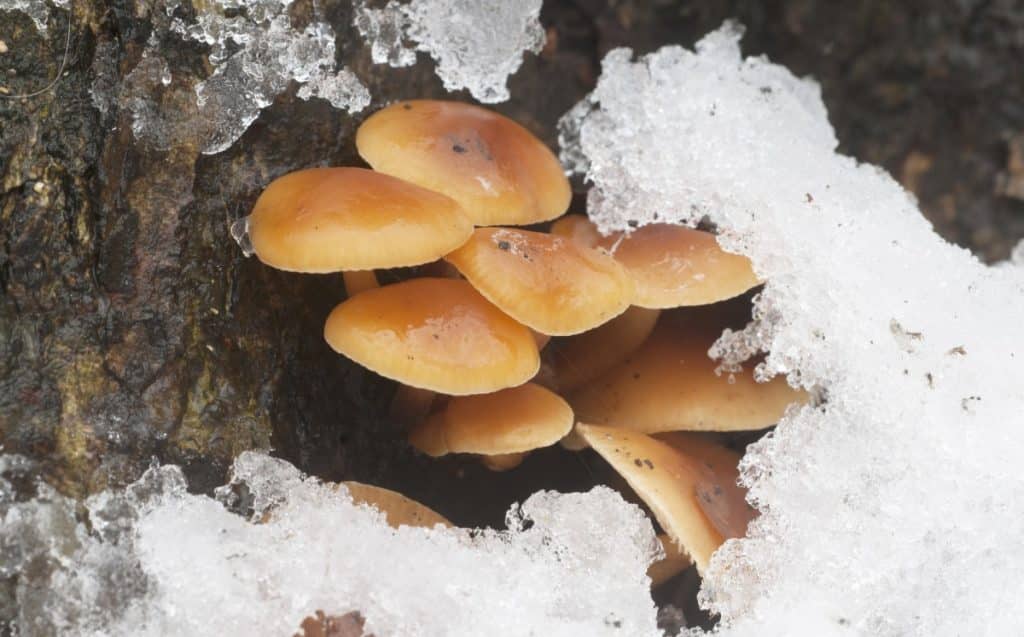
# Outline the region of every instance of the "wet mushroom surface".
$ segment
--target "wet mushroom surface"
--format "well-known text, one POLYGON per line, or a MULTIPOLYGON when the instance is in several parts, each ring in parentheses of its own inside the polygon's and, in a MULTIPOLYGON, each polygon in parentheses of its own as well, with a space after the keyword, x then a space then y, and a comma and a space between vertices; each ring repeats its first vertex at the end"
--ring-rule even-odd
MULTIPOLYGON (((660 224, 604 237, 583 214, 563 214, 569 204, 567 181, 552 165, 553 154, 524 128, 483 108, 453 102, 413 101, 394 104, 369 117, 356 134, 360 152, 375 170, 342 167, 305 170, 280 177, 268 186, 248 219, 249 243, 264 264, 297 273, 343 272, 336 305, 325 317, 323 346, 370 373, 369 425, 378 429, 381 444, 402 446, 409 462, 372 481, 344 482, 354 500, 380 509, 390 524, 501 528, 507 507, 538 490, 580 491, 607 484, 648 513, 665 553, 648 571, 659 602, 693 614, 699 577, 716 549, 728 538, 742 537, 756 513, 746 501, 737 466, 745 447, 778 421, 788 407, 808 403, 811 395, 788 386, 783 378, 756 383, 751 368, 723 373, 707 351, 724 328, 741 328, 750 318, 751 297, 760 284, 749 261, 720 248, 713 231, 660 224), (471 226, 532 223, 529 229, 471 226)), ((698 613, 689 622, 707 625, 709 618, 698 613)))

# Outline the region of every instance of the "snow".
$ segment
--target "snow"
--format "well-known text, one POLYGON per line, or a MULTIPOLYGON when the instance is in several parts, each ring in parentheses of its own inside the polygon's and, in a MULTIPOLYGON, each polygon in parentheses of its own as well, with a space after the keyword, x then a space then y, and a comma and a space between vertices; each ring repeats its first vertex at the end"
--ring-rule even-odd
MULTIPOLYGON (((193 41, 209 47, 210 76, 195 85, 185 104, 179 100, 159 98, 173 82, 171 71, 161 56, 158 38, 152 37, 142 59, 126 78, 122 99, 132 115, 132 129, 135 136, 159 149, 166 149, 183 139, 195 138, 204 154, 215 154, 228 148, 243 134, 266 107, 293 82, 300 85, 296 94, 301 100, 316 97, 327 100, 336 108, 351 113, 363 111, 370 103, 370 92, 349 69, 335 66, 336 34, 328 23, 314 20, 302 28, 293 26, 289 12, 292 0, 213 0, 199 4, 194 19, 184 20, 177 12, 181 0, 167 0, 165 7, 167 32, 185 41, 193 41)), ((104 102, 101 91, 95 90, 94 98, 100 105, 104 102)))
POLYGON ((415 65, 417 50, 428 54, 436 61, 436 72, 448 91, 467 89, 474 98, 484 103, 502 102, 510 99, 506 81, 521 65, 524 51, 539 53, 545 41, 545 33, 539 21, 541 0, 414 0, 405 4, 392 0, 380 9, 371 8, 364 3, 357 9, 355 25, 370 44, 374 63, 399 67, 415 65))
POLYGON ((566 162, 584 171, 591 182, 588 211, 603 228, 629 230, 630 222, 675 221, 693 225, 705 217, 720 228, 723 247, 748 255, 767 284, 756 300, 755 321, 739 334, 726 334, 711 351, 727 366, 740 364, 757 350, 771 352, 757 370, 763 378, 785 373, 792 383, 821 391, 823 405, 790 413, 773 434, 754 445, 743 462, 743 476, 762 515, 747 539, 730 542, 715 556, 702 593, 703 602, 723 616, 724 635, 831 634, 910 635, 1013 634, 1020 625, 1014 603, 1024 592, 1024 554, 1017 548, 1024 533, 1024 436, 1024 281, 1016 267, 991 268, 936 235, 907 193, 885 172, 835 153, 836 143, 817 85, 761 58, 741 58, 738 26, 727 24, 698 43, 695 52, 671 46, 635 60, 628 49, 609 52, 595 92, 563 121, 566 162))
MULTIPOLYGON (((174 466, 154 467, 126 490, 103 492, 85 501, 89 525, 75 520, 75 503, 43 487, 36 498, 22 503, 0 496, 0 578, 23 573, 17 597, 21 635, 287 635, 296 632, 303 618, 321 610, 337 616, 356 609, 367 619, 366 630, 381 635, 657 635, 646 567, 661 549, 643 512, 603 486, 584 494, 539 493, 508 511, 508 531, 388 527, 379 511, 352 503, 346 492, 305 477, 285 461, 246 451, 235 460, 232 483, 218 490, 216 499, 188 493, 180 470, 174 466)), ((0 495, 13 492, 9 478, 32 469, 24 458, 0 455, 0 495)))

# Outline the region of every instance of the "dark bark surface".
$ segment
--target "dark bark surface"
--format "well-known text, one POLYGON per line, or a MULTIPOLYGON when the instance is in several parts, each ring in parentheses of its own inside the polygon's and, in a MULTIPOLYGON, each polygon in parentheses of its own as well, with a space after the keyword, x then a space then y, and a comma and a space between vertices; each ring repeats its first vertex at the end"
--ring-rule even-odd
MULTIPOLYGON (((340 277, 287 275, 243 257, 228 233, 229 222, 247 213, 262 187, 279 174, 307 166, 357 164, 352 133, 365 115, 391 99, 445 96, 428 58, 405 70, 372 65, 367 48, 352 27, 349 3, 321 0, 317 10, 338 32, 338 61, 354 69, 373 94, 373 107, 352 117, 319 100, 302 101, 286 90, 227 151, 201 155, 193 136, 173 133, 162 150, 136 140, 125 95, 149 90, 162 111, 189 116, 194 85, 209 73, 201 47, 179 44, 163 49, 174 80, 164 87, 134 76, 161 10, 144 3, 73 0, 73 11, 52 10, 45 38, 24 14, 0 12, 0 85, 10 96, 45 86, 60 67, 69 15, 72 33, 67 65, 53 89, 33 98, 0 99, 0 446, 38 460, 47 479, 67 493, 80 495, 134 479, 152 460, 182 464, 198 491, 221 484, 233 456, 244 449, 271 447, 302 469, 329 479, 353 479, 401 490, 461 523, 498 523, 509 502, 539 488, 588 487, 596 463, 553 450, 533 455, 521 470, 495 475, 466 460, 429 461, 410 452, 399 429, 382 417, 394 387, 332 353, 321 339, 323 319, 344 294, 340 277)), ((548 1, 542 16, 549 42, 540 56, 530 56, 510 83, 513 100, 498 107, 554 145, 556 119, 593 87, 602 54, 619 45, 645 53, 670 42, 687 45, 731 16, 747 26, 744 48, 819 79, 844 152, 886 167, 916 194, 940 233, 990 261, 1005 258, 1024 232, 1024 2, 1006 0, 917 3, 876 2, 548 1)), ((312 4, 298 1, 293 20, 308 20, 312 4)))

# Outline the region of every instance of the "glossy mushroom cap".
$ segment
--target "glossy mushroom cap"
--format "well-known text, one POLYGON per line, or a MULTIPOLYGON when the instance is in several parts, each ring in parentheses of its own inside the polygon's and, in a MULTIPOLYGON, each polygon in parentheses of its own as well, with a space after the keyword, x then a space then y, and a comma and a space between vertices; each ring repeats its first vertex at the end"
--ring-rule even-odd
POLYGON ((670 431, 729 431, 762 429, 775 424, 789 405, 806 403, 809 397, 805 392, 791 388, 783 377, 777 377, 766 383, 757 383, 749 367, 738 373, 715 375, 717 363, 706 354, 715 338, 700 332, 677 331, 670 325, 659 325, 645 344, 623 363, 567 396, 579 420, 651 433, 670 431))
POLYGON ((564 400, 550 391, 532 383, 488 394, 452 398, 442 410, 434 414, 410 432, 409 439, 411 444, 431 456, 441 456, 450 453, 470 453, 491 456, 502 456, 524 452, 554 444, 571 429, 574 421, 572 410, 564 400))
POLYGON ((712 473, 714 480, 697 483, 697 501, 703 512, 725 539, 744 537, 750 522, 756 517, 757 513, 746 501, 746 490, 738 484, 739 472, 738 467, 741 457, 739 453, 711 439, 709 434, 690 432, 673 432, 655 435, 656 439, 695 459, 712 473))
POLYGON ((360 168, 314 168, 290 173, 273 181, 259 197, 248 220, 248 232, 255 253, 261 261, 277 269, 296 272, 317 273, 411 266, 430 262, 458 247, 471 235, 472 223, 457 202, 443 195, 383 174, 360 168))
POLYGON ((552 228, 552 233, 572 238, 584 245, 607 248, 633 277, 635 285, 634 305, 657 309, 711 304, 737 296, 760 284, 747 257, 726 252, 721 248, 713 234, 673 224, 653 224, 641 227, 626 235, 615 233, 606 237, 600 235, 594 224, 585 217, 577 215, 559 220, 552 228))
POLYGON ((592 330, 573 336, 555 341, 546 353, 545 361, 550 361, 554 385, 562 392, 573 390, 589 382, 621 362, 640 347, 653 331, 660 311, 633 306, 610 321, 592 330))
POLYGON ((620 473, 651 510, 662 527, 693 560, 699 572, 704 573, 712 554, 725 540, 722 535, 703 512, 697 501, 697 487, 715 480, 709 470, 674 448, 643 433, 621 429, 580 424, 574 429, 586 439, 590 446, 620 473))
POLYGON ((354 503, 369 505, 383 513, 388 524, 395 528, 402 526, 425 527, 432 527, 439 525, 446 527, 452 527, 451 522, 431 509, 397 492, 384 488, 352 481, 340 483, 346 487, 354 503))
POLYGON ((579 333, 597 326, 619 315, 628 307, 632 292, 632 283, 623 268, 607 255, 569 240, 543 233, 507 228, 478 228, 464 245, 446 257, 474 287, 503 311, 520 322, 543 334, 564 335, 579 333))
POLYGON ((444 194, 461 203, 476 225, 525 225, 554 219, 566 211, 571 197, 571 190, 563 169, 554 154, 530 132, 510 119, 486 109, 458 102, 415 100, 395 103, 370 116, 357 130, 356 143, 359 154, 376 170, 444 194))
POLYGON ((487 301, 465 280, 420 278, 365 291, 343 302, 332 311, 325 326, 325 338, 333 349, 372 371, 407 385, 451 395, 481 394, 519 385, 534 377, 539 367, 539 352, 529 329, 510 318, 487 301))
POLYGON ((598 247, 605 238, 598 230, 596 225, 585 215, 569 214, 558 219, 551 224, 550 230, 551 234, 571 239, 589 247, 598 247))

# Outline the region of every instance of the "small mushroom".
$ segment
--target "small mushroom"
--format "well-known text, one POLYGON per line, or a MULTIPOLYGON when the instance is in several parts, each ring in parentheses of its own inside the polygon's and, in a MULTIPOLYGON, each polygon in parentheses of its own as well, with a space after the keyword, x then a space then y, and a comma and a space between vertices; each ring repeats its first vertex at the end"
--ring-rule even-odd
POLYGON ((657 538, 666 556, 654 562, 648 568, 647 573, 652 582, 652 587, 657 587, 668 580, 690 567, 693 563, 690 558, 668 534, 662 532, 657 538))
POLYGON ((657 309, 711 304, 737 296, 760 284, 749 260, 744 256, 725 252, 711 233, 672 224, 653 224, 641 227, 628 234, 617 233, 604 237, 598 233, 595 224, 579 215, 561 220, 552 229, 553 233, 570 237, 584 245, 603 247, 609 250, 633 277, 635 284, 634 305, 657 309))
POLYGON ((671 431, 735 431, 763 429, 776 423, 790 404, 803 404, 809 400, 807 393, 790 387, 784 378, 777 377, 766 383, 756 382, 750 369, 734 373, 716 374, 717 363, 706 354, 715 338, 703 332, 679 332, 670 324, 660 324, 641 347, 624 362, 566 397, 581 421, 653 433, 671 431))
POLYGON ((443 195, 390 176, 359 168, 314 168, 290 173, 273 181, 259 197, 248 220, 249 239, 258 258, 271 267, 292 272, 317 273, 411 266, 428 263, 457 248, 468 239, 473 225, 458 203, 443 195))
POLYGON ((564 400, 552 392, 534 383, 527 384, 489 394, 451 398, 445 407, 411 430, 408 441, 426 454, 437 457, 451 453, 470 453, 486 456, 488 466, 502 470, 518 465, 523 453, 554 444, 571 429, 574 421, 572 410, 564 400))
POLYGON ((625 311, 632 295, 632 284, 627 273, 614 259, 596 250, 582 246, 570 240, 543 233, 507 228, 478 228, 463 246, 445 257, 482 294, 513 318, 541 333, 551 335, 568 335, 586 331, 610 320, 625 311))
POLYGON ((678 545, 682 552, 690 556, 700 573, 705 572, 712 554, 726 539, 704 512, 698 501, 698 490, 716 482, 716 475, 696 459, 659 440, 640 432, 616 428, 579 424, 575 429, 590 445, 600 455, 615 468, 648 506, 661 526, 678 545))
POLYGON ((354 503, 368 505, 383 513, 388 524, 396 529, 401 526, 424 527, 430 528, 439 525, 446 527, 453 527, 452 523, 444 517, 427 507, 397 492, 384 488, 353 481, 340 482, 347 490, 354 503))
POLYGON ((545 359, 550 361, 555 385, 560 392, 571 391, 591 381, 621 362, 640 347, 653 331, 661 311, 633 306, 620 315, 595 329, 563 339, 557 339, 545 359))
POLYGON ((745 489, 739 485, 739 472, 738 467, 741 457, 739 453, 711 439, 709 434, 693 432, 658 433, 655 438, 696 459, 714 474, 714 480, 698 483, 697 488, 698 503, 705 514, 725 538, 745 537, 749 523, 756 517, 756 510, 747 503, 745 489))
POLYGON ((596 225, 585 215, 573 214, 568 214, 554 221, 549 229, 551 234, 568 238, 589 247, 598 247, 605 238, 598 230, 596 225))
POLYGON ((461 203, 476 225, 526 225, 554 219, 565 212, 570 202, 571 189, 562 167, 553 153, 531 133, 510 119, 489 110, 468 104, 447 101, 413 100, 395 103, 370 116, 357 130, 356 141, 358 152, 374 169, 444 194, 461 203))
POLYGON ((529 329, 510 318, 487 301, 465 280, 419 278, 366 291, 343 302, 332 311, 325 325, 325 339, 333 349, 372 371, 407 385, 451 395, 483 394, 526 383, 539 369, 539 352, 529 329))

